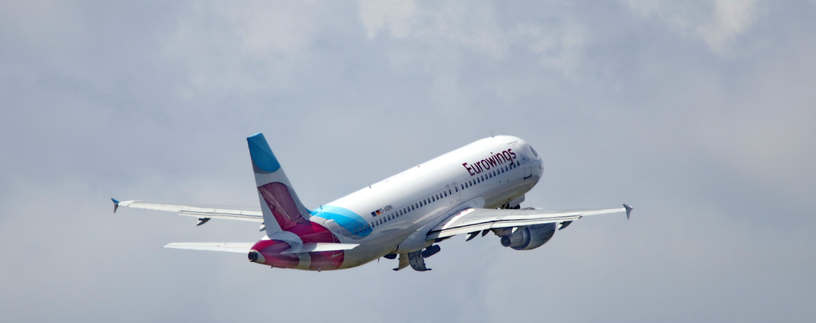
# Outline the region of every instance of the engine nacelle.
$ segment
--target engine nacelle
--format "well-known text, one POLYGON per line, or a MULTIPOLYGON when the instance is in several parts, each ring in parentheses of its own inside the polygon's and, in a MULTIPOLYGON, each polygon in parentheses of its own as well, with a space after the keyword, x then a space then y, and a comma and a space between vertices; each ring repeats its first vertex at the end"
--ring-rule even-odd
POLYGON ((556 223, 545 224, 528 226, 518 228, 515 232, 501 236, 501 244, 505 247, 509 247, 515 250, 531 250, 539 247, 551 239, 556 230, 556 223))

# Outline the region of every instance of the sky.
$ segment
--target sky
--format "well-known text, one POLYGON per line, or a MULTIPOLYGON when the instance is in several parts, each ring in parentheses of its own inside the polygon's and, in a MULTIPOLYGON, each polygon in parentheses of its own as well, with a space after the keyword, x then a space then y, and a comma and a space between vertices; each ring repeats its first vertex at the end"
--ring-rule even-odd
POLYGON ((173 322, 273 321, 392 322, 440 321, 673 322, 811 322, 816 320, 816 217, 816 39, 816 1, 721 0, 501 1, 200 1, 33 1, 0 1, 0 267, 0 318, 10 322, 62 321, 173 322), (170 213, 127 209, 113 214, 110 198, 258 208, 245 137, 263 132, 307 208, 320 205, 492 133, 525 138, 542 156, 546 172, 522 205, 554 209, 635 206, 630 221, 622 215, 583 218, 532 252, 506 249, 491 235, 468 241, 459 236, 441 243, 442 252, 425 261, 433 272, 391 271, 397 262, 384 259, 354 269, 319 273, 271 268, 248 263, 244 255, 162 249, 167 242, 256 241, 262 236, 256 223, 215 220, 197 228, 193 219, 170 213))

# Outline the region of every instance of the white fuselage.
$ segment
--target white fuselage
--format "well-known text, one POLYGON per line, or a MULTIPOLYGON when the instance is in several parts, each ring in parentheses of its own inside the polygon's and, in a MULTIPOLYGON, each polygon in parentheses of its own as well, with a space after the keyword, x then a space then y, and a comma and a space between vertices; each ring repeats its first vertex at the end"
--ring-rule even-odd
POLYGON ((477 141, 421 164, 327 204, 348 209, 363 217, 370 233, 361 238, 342 228, 331 225, 317 214, 309 220, 324 225, 337 235, 341 241, 361 244, 352 250, 345 251, 345 260, 339 269, 359 266, 390 253, 404 253, 419 250, 432 244, 434 240, 426 241, 426 234, 435 225, 457 212, 470 207, 496 208, 520 203, 524 196, 539 180, 543 171, 542 161, 532 147, 520 138, 509 136, 496 136, 477 141), (381 214, 375 215, 378 209, 381 214))

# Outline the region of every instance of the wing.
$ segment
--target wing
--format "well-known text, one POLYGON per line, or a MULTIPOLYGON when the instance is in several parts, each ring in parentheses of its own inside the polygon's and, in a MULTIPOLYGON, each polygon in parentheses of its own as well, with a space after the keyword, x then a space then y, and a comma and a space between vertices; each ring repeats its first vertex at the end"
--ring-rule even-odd
POLYGON ((224 242, 220 243, 208 242, 187 242, 185 243, 171 243, 164 246, 164 248, 178 249, 197 250, 214 251, 238 253, 248 253, 254 244, 255 243, 233 242, 224 242))
MULTIPOLYGON (((176 212, 180 215, 194 217, 201 219, 215 218, 256 222, 263 223, 263 217, 261 211, 252 211, 233 209, 212 208, 164 204, 139 201, 119 201, 115 199, 111 199, 114 203, 114 213, 120 206, 124 207, 172 212, 176 212)), ((203 224, 200 220, 199 224, 203 224)))
POLYGON ((538 209, 484 209, 470 208, 459 212, 439 224, 430 230, 427 236, 427 240, 449 237, 457 234, 468 233, 497 228, 505 228, 550 223, 569 222, 579 219, 584 216, 626 212, 628 218, 632 208, 624 203, 623 208, 603 209, 568 210, 557 211, 538 209))

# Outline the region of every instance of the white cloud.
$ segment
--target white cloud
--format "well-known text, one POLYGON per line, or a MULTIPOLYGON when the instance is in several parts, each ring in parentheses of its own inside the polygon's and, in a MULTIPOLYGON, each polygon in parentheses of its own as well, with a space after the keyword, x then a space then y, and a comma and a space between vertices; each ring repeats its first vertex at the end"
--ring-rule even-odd
POLYGON ((569 77, 575 77, 575 71, 580 68, 580 65, 587 41, 588 35, 583 25, 573 22, 566 22, 549 28, 545 28, 540 25, 530 24, 520 24, 512 33, 517 37, 534 53, 540 56, 540 61, 543 66, 548 67, 560 72, 569 77))
POLYGON ((167 52, 171 57, 180 59, 189 71, 192 85, 196 88, 226 90, 255 90, 269 86, 284 86, 286 78, 304 54, 313 43, 315 35, 321 28, 321 7, 309 2, 275 3, 260 2, 256 1, 247 3, 216 2, 196 5, 190 13, 179 21, 177 29, 168 41, 167 52))
POLYGON ((389 29, 394 37, 404 37, 408 35, 415 20, 417 13, 417 8, 415 3, 411 0, 380 1, 364 0, 360 0, 360 16, 363 24, 366 29, 368 38, 372 40, 381 30, 389 29))
POLYGON ((695 37, 704 41, 712 51, 720 55, 725 55, 729 53, 730 47, 735 40, 737 36, 747 31, 755 23, 759 9, 759 0, 714 0, 694 2, 682 2, 662 0, 624 0, 630 9, 644 16, 657 16, 671 29, 685 36, 695 37))
POLYGON ((450 70, 459 68, 460 52, 466 53, 471 52, 496 60, 505 60, 516 45, 526 49, 538 56, 542 67, 554 70, 569 77, 577 76, 582 65, 585 48, 589 38, 589 32, 579 20, 571 19, 569 12, 564 12, 561 3, 544 3, 542 8, 532 8, 546 16, 559 12, 548 19, 527 19, 520 22, 501 23, 492 4, 485 2, 444 1, 431 4, 409 0, 381 1, 360 0, 360 17, 368 38, 373 39, 386 35, 396 40, 417 42, 432 49, 424 53, 402 53, 392 54, 392 60, 399 66, 416 63, 423 67, 431 62, 430 70, 443 72, 445 78, 450 78, 450 70))
POLYGON ((412 38, 419 41, 434 44, 455 44, 494 58, 502 58, 507 54, 508 44, 504 34, 495 19, 492 6, 486 3, 477 3, 458 1, 451 1, 441 2, 432 7, 427 5, 419 6, 412 0, 399 0, 388 2, 360 0, 360 17, 370 39, 375 37, 382 32, 389 32, 392 38, 412 38))

